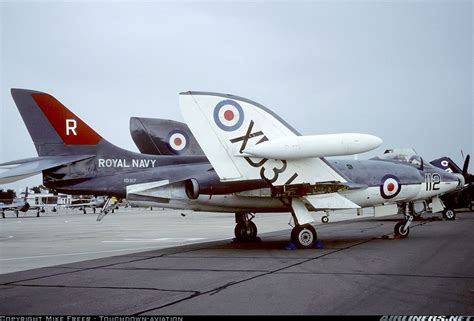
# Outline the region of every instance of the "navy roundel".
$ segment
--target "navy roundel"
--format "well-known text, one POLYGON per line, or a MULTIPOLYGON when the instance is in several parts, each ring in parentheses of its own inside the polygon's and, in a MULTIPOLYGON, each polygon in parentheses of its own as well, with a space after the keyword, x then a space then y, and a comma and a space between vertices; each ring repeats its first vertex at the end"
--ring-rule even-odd
POLYGON ((174 129, 168 134, 167 144, 171 152, 178 154, 182 152, 187 149, 189 144, 189 140, 188 135, 183 131, 178 129, 174 129))
POLYGON ((213 116, 216 124, 219 128, 225 131, 234 131, 238 129, 242 124, 244 120, 244 113, 242 107, 236 102, 232 100, 223 100, 217 104, 214 110, 213 116))
POLYGON ((401 184, 398 178, 394 175, 386 175, 382 178, 381 182, 380 189, 381 196, 385 199, 390 199, 396 196, 400 193, 401 189, 401 184))

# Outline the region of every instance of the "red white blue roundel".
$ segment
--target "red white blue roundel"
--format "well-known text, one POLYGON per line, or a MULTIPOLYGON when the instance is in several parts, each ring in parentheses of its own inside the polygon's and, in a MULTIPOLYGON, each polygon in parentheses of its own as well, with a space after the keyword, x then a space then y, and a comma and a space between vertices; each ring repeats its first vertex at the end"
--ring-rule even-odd
POLYGON ((180 130, 176 129, 173 129, 169 134, 167 143, 171 151, 175 153, 179 153, 185 150, 188 146, 188 141, 189 141, 188 137, 186 133, 180 130))
POLYGON ((401 190, 401 185, 399 179, 394 175, 385 175, 382 179, 380 188, 381 196, 385 199, 389 199, 394 197, 398 195, 401 190))
POLYGON ((214 110, 213 114, 216 125, 221 129, 225 131, 234 131, 239 128, 242 124, 244 120, 244 113, 242 107, 236 102, 232 100, 223 100, 217 104, 214 110))

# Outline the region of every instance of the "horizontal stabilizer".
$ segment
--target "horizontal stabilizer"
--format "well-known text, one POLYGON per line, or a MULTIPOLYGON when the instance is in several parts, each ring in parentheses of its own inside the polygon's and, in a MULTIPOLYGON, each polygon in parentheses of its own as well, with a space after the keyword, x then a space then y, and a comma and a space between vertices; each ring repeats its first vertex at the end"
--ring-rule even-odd
POLYGON ((14 182, 40 173, 44 170, 76 162, 82 160, 94 157, 94 155, 71 155, 69 156, 46 156, 33 158, 23 159, 15 161, 12 161, 0 164, 0 166, 6 167, 7 166, 18 165, 0 174, 0 184, 4 184, 14 182))
POLYGON ((326 209, 356 209, 361 207, 338 193, 329 193, 328 194, 310 195, 304 198, 317 210, 326 209))

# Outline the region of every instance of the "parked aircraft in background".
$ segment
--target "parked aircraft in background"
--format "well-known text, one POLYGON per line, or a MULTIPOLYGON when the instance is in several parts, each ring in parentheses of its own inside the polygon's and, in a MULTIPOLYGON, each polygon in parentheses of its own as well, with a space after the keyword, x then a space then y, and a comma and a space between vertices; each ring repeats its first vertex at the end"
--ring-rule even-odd
POLYGON ((459 191, 445 195, 441 197, 443 201, 447 206, 455 209, 462 208, 468 208, 472 211, 474 211, 474 205, 473 207, 474 197, 474 175, 470 174, 468 170, 470 159, 470 155, 467 155, 464 161, 462 171, 452 159, 448 157, 444 157, 434 160, 429 163, 448 172, 453 173, 458 175, 462 175, 466 187, 459 191))
POLYGON ((0 210, 2 213, 2 218, 5 218, 5 211, 13 211, 18 218, 19 216, 19 212, 23 212, 25 213, 29 210, 36 210, 36 216, 39 217, 41 213, 45 213, 45 208, 51 208, 52 212, 56 212, 56 211, 59 206, 56 202, 52 203, 51 200, 57 200, 58 196, 48 193, 49 194, 41 193, 31 193, 27 186, 23 197, 16 197, 6 203, 4 199, 0 204, 0 210))
POLYGON ((91 197, 81 198, 77 199, 73 199, 71 200, 71 204, 68 205, 69 208, 77 208, 85 214, 87 214, 86 208, 91 208, 93 211, 93 213, 96 213, 97 208, 102 209, 106 203, 107 199, 107 197, 103 196, 93 196, 91 197))
POLYGON ((294 224, 291 239, 300 248, 312 247, 316 241, 316 232, 311 223, 313 219, 309 211, 382 206, 386 204, 401 204, 406 219, 395 226, 395 232, 402 237, 408 236, 410 223, 413 217, 409 204, 413 201, 437 196, 455 189, 459 183, 458 178, 441 170, 436 177, 422 177, 419 169, 409 164, 387 161, 368 161, 361 163, 344 161, 331 163, 322 157, 360 153, 378 147, 382 141, 375 136, 360 134, 346 134, 302 136, 276 115, 261 105, 241 97, 212 93, 189 92, 180 94, 180 105, 189 127, 207 156, 158 156, 129 152, 110 144, 52 96, 41 92, 12 88, 12 95, 35 144, 39 157, 10 162, 20 165, 0 175, 0 180, 15 180, 42 172, 44 185, 59 192, 74 194, 107 195, 134 201, 152 201, 160 207, 189 209, 200 211, 231 212, 236 214, 235 236, 240 240, 255 240, 257 232, 252 213, 273 212, 291 212, 294 224))
POLYGON ((0 209, 2 213, 2 218, 5 218, 5 211, 14 211, 14 212, 17 218, 19 216, 19 212, 26 212, 30 209, 30 204, 28 202, 28 187, 26 187, 24 197, 20 198, 14 198, 10 204, 8 204, 0 203, 0 209))

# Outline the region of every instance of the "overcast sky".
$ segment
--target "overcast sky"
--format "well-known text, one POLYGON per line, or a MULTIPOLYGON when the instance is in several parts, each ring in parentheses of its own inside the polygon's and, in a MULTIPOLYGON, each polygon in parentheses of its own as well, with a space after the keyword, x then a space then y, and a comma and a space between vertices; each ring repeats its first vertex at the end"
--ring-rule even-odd
MULTIPOLYGON (((243 96, 267 106, 304 134, 357 132, 377 135, 385 141, 381 147, 371 152, 359 155, 359 159, 368 158, 394 147, 412 147, 428 161, 446 155, 461 163, 461 151, 473 154, 473 40, 472 1, 391 1, 237 2, 131 2, 1 1, 0 162, 36 156, 36 151, 10 94, 11 87, 34 89, 47 92, 56 97, 109 141, 124 148, 137 151, 129 134, 129 118, 135 116, 183 120, 178 107, 178 92, 190 90, 215 91, 243 96)), ((41 183, 40 175, 30 179, 2 186, 15 189, 41 183)))

